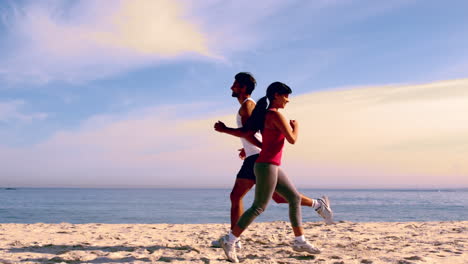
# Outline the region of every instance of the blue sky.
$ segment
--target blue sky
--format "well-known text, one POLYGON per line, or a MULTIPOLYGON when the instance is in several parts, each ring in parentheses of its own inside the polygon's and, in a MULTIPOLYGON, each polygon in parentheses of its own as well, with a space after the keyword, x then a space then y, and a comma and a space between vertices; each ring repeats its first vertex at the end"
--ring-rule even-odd
MULTIPOLYGON (((303 105, 308 106, 325 93, 331 96, 344 90, 360 95, 370 87, 380 91, 379 96, 388 96, 388 89, 399 92, 398 98, 410 97, 414 94, 453 98, 445 104, 461 106, 434 108, 413 103, 409 110, 449 111, 458 114, 467 98, 464 79, 468 77, 467 1, 330 1, 220 1, 216 0, 194 1, 66 1, 2 1, 0 11, 0 155, 8 165, 0 169, 0 185, 65 186, 108 186, 115 169, 122 173, 116 185, 161 186, 177 186, 178 180, 170 180, 171 168, 160 156, 150 158, 151 166, 130 152, 127 157, 122 153, 104 162, 98 158, 87 160, 101 153, 125 152, 129 148, 138 153, 162 153, 178 164, 192 161, 190 155, 209 145, 226 144, 225 148, 205 150, 208 157, 222 150, 228 158, 230 149, 234 153, 239 141, 213 134, 210 124, 220 118, 231 119, 239 104, 230 96, 229 88, 237 71, 250 71, 257 77, 258 85, 252 97, 260 98, 268 84, 274 81, 282 81, 293 87, 293 96, 312 98, 303 105), (137 185, 129 179, 129 174, 141 170, 142 176, 137 185), (176 129, 188 126, 196 132, 185 134, 176 129), (189 139, 196 134, 207 139, 197 143, 189 139), (446 89, 432 90, 434 84, 441 84, 446 89), (102 147, 100 137, 112 140, 102 147), (114 128, 123 133, 113 138, 114 128), (113 165, 126 163, 122 169, 113 165), (173 149, 186 152, 174 154, 173 149), (69 141, 82 142, 78 146, 69 141)), ((391 172, 392 163, 376 167, 340 158, 336 155, 322 162, 327 169, 317 170, 325 175, 336 175, 317 187, 338 186, 338 174, 373 175, 436 175, 426 186, 438 186, 440 178, 448 174, 456 176, 446 186, 455 185, 468 171, 458 156, 446 161, 448 171, 440 168, 429 171, 413 169, 391 172)), ((174 171, 182 177, 192 173, 207 175, 192 186, 230 186, 239 164, 238 160, 226 158, 218 163, 228 164, 225 171, 203 169, 211 166, 207 156, 204 165, 198 162, 185 171, 174 171)), ((452 138, 452 144, 464 146, 464 139, 448 135, 464 135, 466 127, 457 125, 465 119, 444 120, 448 113, 440 117, 452 131, 433 146, 452 138)), ((338 111, 341 97, 327 106, 327 111, 338 111)), ((349 182, 361 187, 367 185, 357 176, 349 182)), ((304 175, 298 183, 314 188, 304 175)), ((377 181, 371 186, 391 186, 389 182, 377 181)), ((431 135, 431 128, 411 130, 431 135)), ((437 148, 432 159, 444 160, 437 148)), ((393 126, 407 127, 409 123, 398 123, 393 126)), ((292 113, 301 107, 291 104, 292 113)), ((304 114, 305 122, 316 123, 304 114)), ((317 142, 309 141, 310 147, 317 146, 317 142)), ((393 185, 404 186, 404 180, 393 185)))

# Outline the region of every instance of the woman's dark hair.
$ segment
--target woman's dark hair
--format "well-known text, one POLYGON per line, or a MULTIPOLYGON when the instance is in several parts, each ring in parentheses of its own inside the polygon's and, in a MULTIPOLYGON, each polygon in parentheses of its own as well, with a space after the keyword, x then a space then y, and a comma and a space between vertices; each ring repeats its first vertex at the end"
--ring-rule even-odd
POLYGON ((257 103, 252 113, 252 114, 246 122, 244 129, 250 131, 254 131, 263 130, 265 118, 269 104, 267 103, 267 99, 271 102, 273 101, 276 93, 282 95, 289 94, 293 93, 292 92, 291 88, 285 84, 280 82, 274 82, 267 87, 266 96, 262 97, 257 103))
POLYGON ((252 74, 248 72, 241 72, 235 75, 235 80, 242 86, 246 86, 246 92, 248 95, 252 95, 251 94, 255 88, 256 84, 256 81, 252 74))

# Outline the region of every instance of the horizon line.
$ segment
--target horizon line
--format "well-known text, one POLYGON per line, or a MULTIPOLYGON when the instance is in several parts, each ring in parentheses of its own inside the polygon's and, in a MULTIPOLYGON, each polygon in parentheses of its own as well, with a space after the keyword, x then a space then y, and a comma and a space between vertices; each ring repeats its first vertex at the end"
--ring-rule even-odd
MULTIPOLYGON (((229 187, 199 187, 175 187, 153 186, 150 187, 146 186, 0 186, 0 190, 7 190, 30 189, 145 189, 152 190, 150 189, 158 190, 156 189, 165 190, 207 190, 211 189, 216 190, 232 189, 229 187)), ((410 187, 406 186, 406 187, 401 186, 401 187, 396 186, 390 187, 356 187, 311 187, 299 188, 297 189, 310 190, 422 190, 420 191, 429 190, 433 191, 450 190, 459 190, 468 191, 468 187, 410 187)))

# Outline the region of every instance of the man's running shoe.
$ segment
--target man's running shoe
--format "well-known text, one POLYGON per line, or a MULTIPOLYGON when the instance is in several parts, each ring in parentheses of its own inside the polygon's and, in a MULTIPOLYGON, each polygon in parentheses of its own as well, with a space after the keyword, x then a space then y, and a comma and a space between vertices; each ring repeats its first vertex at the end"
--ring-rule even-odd
POLYGON ((325 221, 326 224, 333 224, 333 212, 330 206, 330 204, 329 200, 327 196, 323 196, 322 198, 318 198, 317 201, 319 202, 320 206, 316 211, 325 221))
POLYGON ((225 253, 229 261, 236 263, 240 262, 239 261, 237 257, 236 250, 235 242, 229 242, 228 237, 228 235, 226 235, 219 239, 219 242, 225 253))
MULTIPOLYGON (((213 240, 211 243, 211 247, 217 248, 221 248, 220 240, 213 240)), ((242 245, 240 240, 237 240, 235 243, 236 248, 240 250, 241 248, 242 250, 242 245)))

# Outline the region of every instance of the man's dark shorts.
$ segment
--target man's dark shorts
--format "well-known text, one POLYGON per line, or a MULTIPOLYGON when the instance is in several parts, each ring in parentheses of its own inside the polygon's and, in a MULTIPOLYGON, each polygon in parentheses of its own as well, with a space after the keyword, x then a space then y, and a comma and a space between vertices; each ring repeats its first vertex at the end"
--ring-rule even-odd
POLYGON ((255 154, 248 157, 244 160, 241 168, 237 175, 237 178, 253 180, 254 181, 256 181, 256 178, 254 172, 254 168, 255 162, 259 156, 259 154, 255 154))

